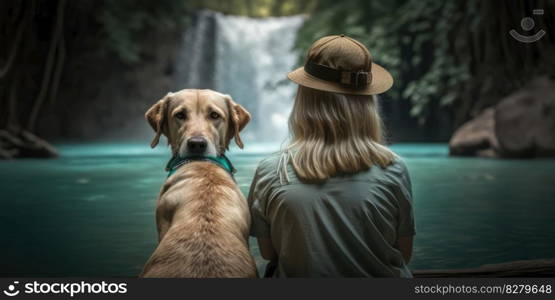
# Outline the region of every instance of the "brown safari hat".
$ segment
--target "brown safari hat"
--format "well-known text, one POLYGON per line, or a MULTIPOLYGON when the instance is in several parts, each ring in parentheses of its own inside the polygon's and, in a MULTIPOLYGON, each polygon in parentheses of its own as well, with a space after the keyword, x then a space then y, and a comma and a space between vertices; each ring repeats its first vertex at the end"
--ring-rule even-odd
POLYGON ((385 69, 372 61, 372 56, 366 47, 361 43, 351 38, 344 35, 333 35, 324 37, 314 42, 308 52, 307 59, 305 65, 289 73, 287 78, 300 85, 319 90, 346 94, 367 95, 380 94, 390 89, 393 83, 393 79, 390 73, 385 69))

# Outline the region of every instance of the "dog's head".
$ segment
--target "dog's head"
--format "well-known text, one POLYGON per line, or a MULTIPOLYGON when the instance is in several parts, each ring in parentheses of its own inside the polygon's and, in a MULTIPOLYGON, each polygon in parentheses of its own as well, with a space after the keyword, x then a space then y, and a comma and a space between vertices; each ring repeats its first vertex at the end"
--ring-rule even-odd
POLYGON ((162 134, 166 136, 171 147, 174 155, 178 154, 183 157, 193 155, 209 155, 213 156, 223 154, 229 146, 230 141, 234 138, 237 145, 243 149, 243 143, 240 136, 240 132, 250 120, 250 114, 240 105, 234 102, 230 96, 210 90, 185 89, 175 93, 169 93, 146 112, 145 116, 149 123, 156 133, 151 143, 153 148, 157 145, 162 134))

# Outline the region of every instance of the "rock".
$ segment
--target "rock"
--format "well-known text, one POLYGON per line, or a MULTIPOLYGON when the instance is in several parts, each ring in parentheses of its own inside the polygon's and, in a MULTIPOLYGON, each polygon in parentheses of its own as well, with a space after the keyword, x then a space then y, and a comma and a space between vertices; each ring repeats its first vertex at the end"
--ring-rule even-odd
POLYGON ((0 159, 12 159, 14 157, 14 153, 5 149, 2 149, 0 146, 0 159))
POLYGON ((497 105, 495 116, 495 133, 499 142, 499 154, 503 157, 532 157, 555 156, 555 81, 546 77, 542 77, 533 81, 524 88, 506 98, 497 105))
POLYGON ((500 101, 495 107, 486 109, 479 115, 456 130, 449 143, 450 155, 513 158, 551 157, 555 157, 555 81, 547 77, 541 77, 531 81, 528 85, 500 101))
POLYGON ((498 145, 496 137, 494 133, 494 118, 495 110, 492 108, 488 108, 475 118, 466 123, 457 130, 456 130, 449 143, 449 147, 450 155, 459 156, 474 156, 493 157, 497 156, 497 149, 498 145))
POLYGON ((44 140, 29 132, 24 130, 0 130, 0 159, 27 158, 53 158, 58 157, 58 153, 54 147, 44 140))

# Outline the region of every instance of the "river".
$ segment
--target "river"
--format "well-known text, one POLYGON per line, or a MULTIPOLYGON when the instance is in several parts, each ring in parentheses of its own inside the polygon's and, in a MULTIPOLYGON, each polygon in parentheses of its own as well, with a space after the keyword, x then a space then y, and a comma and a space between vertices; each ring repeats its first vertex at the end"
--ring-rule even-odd
MULTIPOLYGON (((156 246, 157 238, 154 215, 155 200, 166 175, 163 169, 170 151, 161 146, 153 150, 145 143, 58 144, 61 158, 50 160, 26 160, 0 161, 0 235, 2 239, 0 276, 136 276, 156 246)), ((411 269, 461 268, 521 259, 553 258, 555 245, 555 160, 502 160, 471 158, 452 158, 447 156, 447 144, 398 144, 391 147, 405 159, 412 175, 417 232, 411 269)), ((232 149, 229 156, 238 170, 237 179, 243 193, 247 194, 251 179, 258 161, 267 154, 278 149, 276 144, 247 144, 245 150, 232 149)), ((264 264, 254 243, 250 244, 260 269, 264 264)))

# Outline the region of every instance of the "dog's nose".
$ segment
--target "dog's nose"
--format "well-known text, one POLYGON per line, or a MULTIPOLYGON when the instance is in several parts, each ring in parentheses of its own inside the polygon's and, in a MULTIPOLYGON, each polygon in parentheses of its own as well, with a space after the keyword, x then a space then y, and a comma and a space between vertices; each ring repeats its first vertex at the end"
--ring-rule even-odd
POLYGON ((205 138, 201 137, 191 137, 187 142, 187 146, 190 153, 197 154, 201 154, 205 152, 207 148, 207 141, 205 138))

